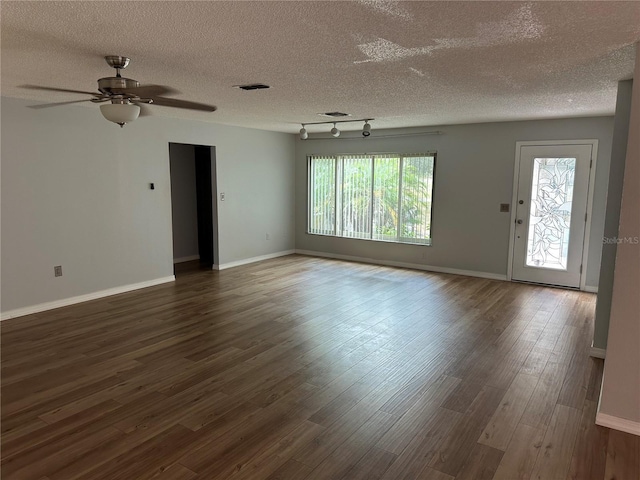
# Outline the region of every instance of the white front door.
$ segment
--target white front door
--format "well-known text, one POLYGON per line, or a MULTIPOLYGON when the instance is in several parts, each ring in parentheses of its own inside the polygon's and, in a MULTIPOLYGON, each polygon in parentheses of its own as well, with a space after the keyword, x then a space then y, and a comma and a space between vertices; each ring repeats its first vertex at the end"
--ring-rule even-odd
POLYGON ((581 279, 588 197, 593 144, 564 144, 560 145, 520 145, 519 153, 514 237, 513 241, 512 280, 579 288, 581 279))

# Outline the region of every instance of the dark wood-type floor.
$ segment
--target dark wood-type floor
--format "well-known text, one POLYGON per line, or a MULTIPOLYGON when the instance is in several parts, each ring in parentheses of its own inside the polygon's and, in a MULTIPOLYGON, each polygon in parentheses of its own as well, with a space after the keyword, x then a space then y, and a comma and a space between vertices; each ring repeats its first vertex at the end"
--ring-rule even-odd
POLYGON ((2 322, 2 478, 6 480, 285 479, 406 480, 639 479, 640 438, 593 425, 603 364, 588 356, 596 296, 591 294, 452 275, 446 275, 297 256, 291 256, 219 272, 191 271, 169 284, 2 322))

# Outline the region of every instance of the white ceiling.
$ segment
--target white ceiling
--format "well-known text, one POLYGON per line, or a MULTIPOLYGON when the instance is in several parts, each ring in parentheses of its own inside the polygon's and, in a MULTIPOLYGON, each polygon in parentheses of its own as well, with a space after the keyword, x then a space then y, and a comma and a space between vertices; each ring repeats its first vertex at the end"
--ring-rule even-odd
MULTIPOLYGON (((169 85, 182 92, 177 98, 218 105, 219 110, 213 114, 151 106, 156 114, 294 133, 302 122, 324 121, 317 113, 337 110, 353 114, 353 118, 374 117, 373 127, 399 127, 610 114, 614 111, 617 80, 631 78, 634 59, 633 43, 640 39, 640 2, 450 2, 361 0, 357 1, 310 1, 110 2, 1 2, 2 95, 52 102, 80 99, 74 94, 32 91, 19 88, 23 83, 94 91, 97 79, 114 73, 101 57, 108 54, 129 56, 132 60, 125 74, 141 82, 169 85), (272 89, 244 92, 232 86, 257 82, 268 83, 272 89)), ((308 127, 313 133, 327 127, 308 127)))

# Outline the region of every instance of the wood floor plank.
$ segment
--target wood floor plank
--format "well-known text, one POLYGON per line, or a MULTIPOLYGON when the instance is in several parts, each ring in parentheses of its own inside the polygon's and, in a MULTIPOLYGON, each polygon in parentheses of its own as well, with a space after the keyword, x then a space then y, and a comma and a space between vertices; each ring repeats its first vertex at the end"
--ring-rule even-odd
POLYGON ((477 442, 505 451, 530 399, 538 381, 537 377, 521 374, 518 375, 505 394, 499 406, 491 419, 479 438, 477 442))
POLYGON ((208 480, 223 478, 261 480, 321 478, 407 480, 488 477, 494 469, 496 480, 530 479, 531 475, 600 478, 604 475, 637 475, 637 444, 592 423, 602 376, 602 361, 588 358, 595 305, 594 294, 483 279, 293 255, 219 271, 198 270, 179 272, 175 282, 5 321, 0 324, 2 478, 13 480, 139 479, 208 480))
POLYGON ((494 367, 485 384, 498 388, 507 389, 521 369, 524 363, 535 344, 534 341, 523 339, 524 333, 514 344, 510 350, 505 355, 494 367))
POLYGON ((447 398, 452 390, 457 386, 460 380, 443 375, 426 391, 422 398, 411 407, 385 434, 376 445, 378 447, 392 453, 399 454, 403 451, 415 436, 419 434, 424 427, 439 410, 444 398, 447 398))
POLYGON ((63 381, 60 385, 12 401, 6 400, 3 395, 2 412, 4 419, 2 426, 3 430, 11 429, 14 425, 23 423, 25 419, 33 418, 91 394, 95 392, 115 385, 119 383, 118 372, 102 372, 92 376, 84 376, 72 382, 67 383, 63 381))
POLYGON ((459 420, 461 414, 450 410, 439 408, 435 415, 432 416, 419 434, 415 436, 390 467, 382 478, 384 480, 413 480, 420 475, 427 477, 427 473, 421 473, 426 469, 431 470, 432 474, 454 478, 432 469, 428 467, 429 460, 432 458, 441 442, 446 438, 453 425, 459 420))
MULTIPOLYGON (((69 460, 66 464, 50 475, 52 479, 73 479, 84 477, 90 471, 102 468, 106 470, 108 464, 119 457, 136 452, 148 445, 157 445, 153 442, 161 440, 169 428, 177 427, 173 430, 184 430, 170 422, 166 422, 162 427, 155 427, 148 429, 141 429, 128 434, 104 441, 99 446, 88 451, 83 455, 77 458, 69 460)), ((95 425, 108 423, 110 417, 120 418, 120 410, 117 410, 100 419, 95 425)), ((166 468, 167 464, 158 465, 158 470, 155 470, 151 463, 148 467, 152 473, 160 471, 166 468)), ((179 445, 175 445, 177 451, 179 451, 179 445)))
POLYGON ((469 455, 460 472, 455 476, 456 480, 492 480, 500 462, 505 452, 480 444, 476 444, 469 455))
POLYGON ((245 464, 237 463, 229 473, 222 473, 224 479, 243 480, 255 480, 262 479, 276 472, 286 464, 297 450, 317 436, 324 430, 324 427, 309 421, 304 421, 297 428, 277 442, 265 448, 245 464))
POLYGON ((154 477, 154 480, 192 480, 197 477, 196 473, 177 463, 172 465, 165 470, 161 472, 158 476, 154 477))
POLYGON ((433 469, 427 466, 420 471, 415 478, 415 480, 454 480, 454 478, 448 475, 433 469))
POLYGON ((56 473, 68 463, 84 456, 90 451, 111 440, 124 438, 124 434, 116 429, 109 427, 95 431, 90 431, 78 438, 64 438, 55 442, 49 443, 22 455, 12 457, 2 463, 2 472, 3 478, 13 478, 26 480, 39 478, 45 474, 50 478, 55 478, 56 473))
POLYGON ((297 460, 311 467, 315 468, 321 463, 337 448, 341 445, 366 423, 370 418, 376 414, 387 397, 386 390, 383 386, 366 397, 362 401, 347 412, 304 448, 298 451, 294 457, 297 460))
POLYGON ((531 476, 531 480, 542 480, 565 479, 569 471, 573 451, 580 423, 581 412, 573 408, 557 404, 549 426, 546 432, 540 454, 538 456, 531 476))
POLYGON ((376 442, 393 424, 398 418, 385 412, 378 411, 350 437, 332 451, 330 455, 323 460, 312 472, 307 478, 309 480, 315 480, 340 479, 347 475, 358 463, 376 442))
POLYGON ((396 455, 376 447, 372 447, 350 470, 348 470, 340 480, 380 480, 385 473, 397 457, 396 455))
POLYGON ((21 424, 17 424, 12 428, 2 432, 1 443, 1 450, 3 455, 6 456, 6 452, 12 450, 9 446, 22 440, 26 440, 30 444, 34 436, 29 434, 32 432, 40 430, 47 426, 45 422, 38 418, 32 418, 32 419, 21 424))
POLYGON ((206 358, 201 360, 196 364, 187 366, 178 378, 167 379, 170 381, 157 385, 157 390, 166 395, 171 396, 193 387, 199 384, 214 385, 216 388, 220 385, 250 371, 252 367, 245 361, 273 347, 268 343, 262 343, 246 350, 234 349, 226 349, 219 354, 209 359, 206 358))
POLYGON ((492 418, 496 409, 505 395, 504 391, 486 385, 479 393, 474 401, 462 416, 458 422, 450 431, 444 442, 438 446, 436 453, 430 461, 429 466, 437 470, 450 475, 456 477, 468 462, 468 458, 475 449, 481 452, 489 452, 488 448, 479 450, 475 448, 479 435, 483 432, 492 418))
POLYGON ((512 437, 493 477, 493 480, 529 480, 544 440, 544 435, 546 429, 535 428, 524 424, 519 424, 516 429, 512 437))
POLYGON ((630 479, 635 479, 640 478, 640 437, 612 429, 609 433, 609 439, 607 448, 605 474, 605 480, 630 479))
POLYGON ((295 460, 290 459, 264 480, 305 480, 313 469, 295 460))
POLYGON ((522 373, 534 376, 540 376, 543 372, 546 366, 548 360, 552 353, 551 349, 541 347, 536 344, 529 354, 522 366, 519 373, 522 373))
POLYGON ((39 429, 34 430, 15 438, 10 437, 5 440, 3 435, 2 454, 3 460, 6 460, 19 453, 35 449, 40 445, 57 440, 66 435, 72 435, 84 426, 99 419, 116 410, 120 409, 122 405, 112 400, 109 400, 101 404, 93 406, 87 409, 53 424, 46 424, 41 421, 42 425, 39 429))
POLYGON ((444 401, 441 405, 444 408, 462 413, 466 411, 485 385, 479 382, 465 381, 459 383, 459 384, 444 401))
POLYGON ((538 428, 544 428, 549 425, 550 420, 554 410, 568 369, 568 365, 552 358, 547 364, 533 392, 529 402, 519 422, 538 428))
POLYGON ((179 460, 181 464, 201 475, 211 477, 230 466, 232 470, 238 464, 247 462, 263 448, 271 442, 278 441, 293 431, 300 425, 301 421, 288 415, 285 407, 275 409, 274 404, 268 409, 259 410, 252 414, 243 422, 219 436, 206 440, 196 448, 192 446, 179 460))
POLYGON ((452 360, 450 356, 442 354, 437 356, 399 392, 382 407, 382 410, 394 415, 401 415, 407 412, 429 389, 433 381, 437 380, 444 372, 446 367, 452 360))
POLYGON ((599 398, 600 387, 602 383, 603 374, 604 368, 604 359, 597 359, 593 358, 593 362, 591 362, 591 371, 590 371, 588 384, 586 396, 586 400, 593 402, 598 402, 599 398))
POLYGON ((323 426, 327 427, 333 424, 347 412, 353 408, 366 396, 374 392, 379 385, 378 381, 373 381, 369 379, 362 378, 350 386, 345 390, 326 403, 323 407, 319 409, 309 417, 309 420, 323 426))
POLYGON ((558 399, 558 403, 578 410, 582 409, 584 401, 586 397, 589 382, 591 367, 595 361, 585 353, 576 352, 571 359, 558 399))
MULTIPOLYGON (((175 463, 181 450, 181 446, 187 445, 189 441, 190 430, 180 425, 175 425, 170 428, 123 454, 102 465, 90 470, 76 478, 84 480, 92 479, 97 480, 124 480, 128 479, 147 480, 157 477, 175 463)), ((65 472, 52 476, 52 480, 60 480, 72 478, 65 472)))
POLYGON ((605 470, 607 458, 607 452, 610 429, 595 424, 597 406, 597 402, 587 400, 583 409, 580 423, 579 432, 572 457, 571 464, 567 480, 601 480, 605 478, 605 470))

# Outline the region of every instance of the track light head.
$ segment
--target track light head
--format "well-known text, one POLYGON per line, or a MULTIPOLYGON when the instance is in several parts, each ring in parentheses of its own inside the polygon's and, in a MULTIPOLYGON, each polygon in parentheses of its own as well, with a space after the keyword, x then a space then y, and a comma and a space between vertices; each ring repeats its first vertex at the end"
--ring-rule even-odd
POLYGON ((332 124, 334 125, 330 132, 333 137, 339 137, 340 135, 340 129, 339 131, 336 127, 336 123, 332 124))
POLYGON ((370 136, 371 132, 371 126, 368 122, 368 120, 365 120, 365 123, 363 127, 362 134, 363 137, 367 137, 370 136))
POLYGON ((299 132, 300 136, 300 139, 305 140, 308 138, 308 133, 303 123, 302 126, 302 127, 299 132))

